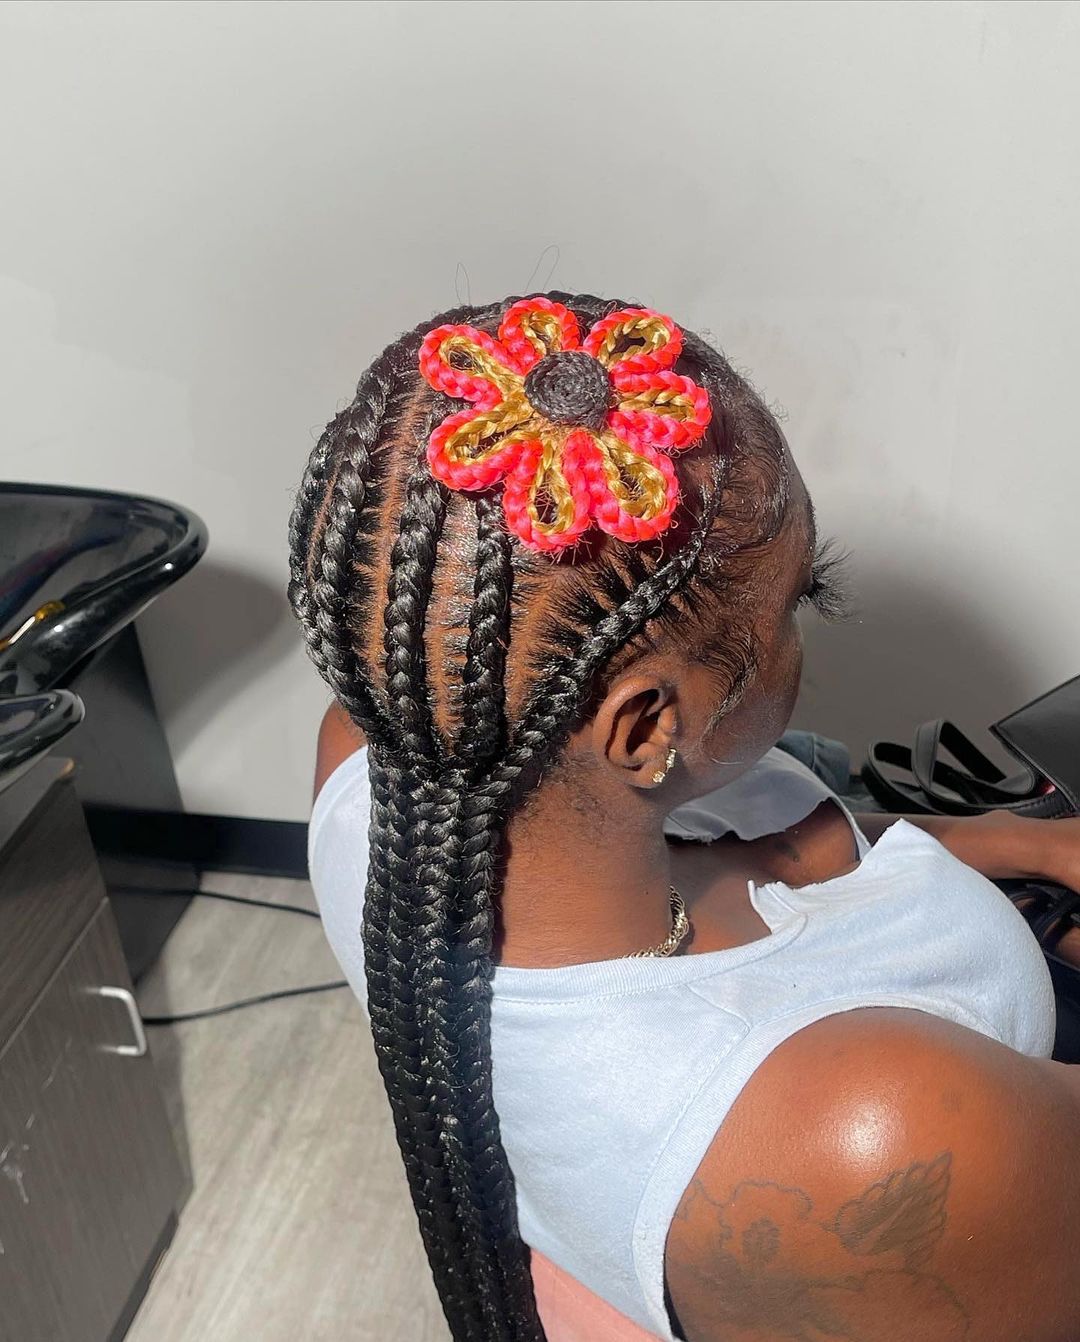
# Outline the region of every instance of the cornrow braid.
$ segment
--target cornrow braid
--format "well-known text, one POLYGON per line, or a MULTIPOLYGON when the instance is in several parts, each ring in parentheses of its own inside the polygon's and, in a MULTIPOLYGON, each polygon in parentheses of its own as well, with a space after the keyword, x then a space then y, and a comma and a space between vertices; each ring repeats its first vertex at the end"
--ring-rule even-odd
POLYGON ((290 522, 290 536, 295 547, 291 554, 289 595, 302 627, 310 657, 352 719, 368 723, 372 741, 389 738, 385 714, 374 691, 361 673, 351 631, 350 603, 354 585, 355 548, 372 476, 372 450, 391 404, 395 386, 386 356, 369 370, 361 384, 362 394, 328 426, 311 457, 290 522), (311 536, 318 519, 321 523, 318 556, 311 550, 311 536), (316 503, 318 487, 324 487, 324 497, 316 503), (332 466, 328 489, 324 483, 332 466))
POLYGON ((447 1056, 454 1046, 448 1035, 445 982, 439 971, 448 955, 449 902, 453 892, 453 814, 460 802, 460 789, 443 775, 443 750, 436 741, 427 689, 423 632, 446 505, 445 491, 418 462, 407 482, 398 537, 391 551, 384 624, 387 699, 399 731, 400 753, 414 764, 408 772, 382 759, 372 782, 388 824, 385 833, 373 823, 368 897, 365 902, 364 942, 388 948, 388 1002, 396 1007, 377 1037, 395 1057, 408 1059, 401 1071, 406 1087, 388 1087, 392 1104, 398 1107, 398 1128, 411 1126, 428 1144, 421 1150, 402 1147, 418 1212, 435 1225, 439 1204, 456 1203, 459 1212, 451 1231, 459 1249, 456 1280, 445 1263, 432 1264, 444 1303, 453 1300, 460 1317, 475 1329, 475 1308, 483 1312, 478 1337, 496 1337, 502 1308, 495 1283, 471 1276, 462 1284, 459 1267, 482 1261, 483 1227, 479 1224, 478 1197, 470 1184, 471 1164, 451 1154, 455 1078, 448 1073, 447 1056), (442 1119, 432 1131, 432 1116, 442 1119))
POLYGON ((462 729, 455 743, 455 756, 478 765, 490 763, 504 744, 506 733, 505 710, 505 680, 506 652, 509 639, 512 572, 510 541, 503 523, 501 507, 496 500, 481 495, 474 504, 477 520, 476 574, 469 620, 469 634, 462 683, 462 729))
POLYGON ((438 542, 446 510, 446 489, 431 476, 421 459, 409 478, 401 514, 401 528, 392 549, 384 621, 384 639, 387 699, 399 730, 399 749, 406 759, 437 764, 442 752, 436 740, 427 688, 424 630, 428 604, 431 597, 438 542))
MULTIPOLYGON (((372 804, 362 935, 372 1033, 425 1249, 455 1342, 542 1342, 525 1245, 518 1234, 515 1189, 493 1099, 490 1024, 495 916, 500 895, 503 837, 510 818, 588 711, 607 668, 641 639, 707 605, 713 617, 723 582, 705 577, 705 552, 714 568, 729 553, 767 538, 782 509, 779 440, 761 403, 721 356, 687 332, 684 349, 728 434, 702 485, 664 547, 613 543, 569 566, 527 554, 507 534, 498 496, 453 494, 426 469, 425 447, 433 426, 459 404, 429 391, 415 371, 422 339, 434 326, 464 322, 492 329, 514 298, 485 308, 463 308, 432 319, 388 347, 360 381, 355 401, 330 424, 312 453, 290 524, 290 596, 315 666, 368 738, 372 804), (460 654, 435 655, 431 625, 452 623, 467 600, 460 654), (756 490, 755 522, 718 539, 716 526, 748 512, 745 494, 756 490)), ((585 296, 548 295, 594 323, 624 305, 585 296)), ((746 642, 729 610, 731 646, 746 642)))
POLYGON ((687 544, 666 561, 653 576, 629 592, 621 604, 601 619, 573 656, 563 656, 552 663, 531 697, 518 724, 506 759, 492 776, 491 787, 506 790, 512 804, 518 798, 521 778, 530 778, 561 750, 569 733, 592 692, 597 674, 616 652, 625 645, 693 578, 722 497, 722 475, 719 468, 698 521, 687 544))

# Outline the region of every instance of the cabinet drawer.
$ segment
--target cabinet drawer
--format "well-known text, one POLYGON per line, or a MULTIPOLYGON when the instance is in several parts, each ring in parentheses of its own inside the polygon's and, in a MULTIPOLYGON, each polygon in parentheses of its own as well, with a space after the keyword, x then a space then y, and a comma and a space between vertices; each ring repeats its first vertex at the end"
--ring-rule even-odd
POLYGON ((123 997, 103 995, 101 989, 131 989, 108 903, 103 901, 0 1058, 0 1342, 106 1342, 182 1193, 183 1179, 151 1057, 141 1049, 137 1026, 123 997))
POLYGON ((52 976, 104 896, 103 883, 73 783, 71 762, 46 759, 0 796, 0 1049, 4 1046, 52 976))

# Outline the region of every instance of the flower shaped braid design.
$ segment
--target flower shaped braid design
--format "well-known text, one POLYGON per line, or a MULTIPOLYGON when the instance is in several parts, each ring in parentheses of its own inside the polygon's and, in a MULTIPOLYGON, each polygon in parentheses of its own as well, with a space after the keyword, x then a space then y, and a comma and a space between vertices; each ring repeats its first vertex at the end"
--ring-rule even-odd
POLYGON ((582 342, 576 317, 564 306, 542 296, 515 302, 502 317, 497 339, 468 325, 444 325, 426 334, 419 356, 420 372, 432 387, 473 405, 446 418, 431 434, 426 456, 433 475, 454 491, 481 491, 504 480, 503 506, 509 529, 533 550, 556 553, 575 543, 592 525, 627 543, 652 539, 668 529, 680 494, 670 455, 701 440, 712 414, 707 391, 671 370, 682 349, 682 333, 671 319, 648 309, 622 309, 595 323, 582 342))

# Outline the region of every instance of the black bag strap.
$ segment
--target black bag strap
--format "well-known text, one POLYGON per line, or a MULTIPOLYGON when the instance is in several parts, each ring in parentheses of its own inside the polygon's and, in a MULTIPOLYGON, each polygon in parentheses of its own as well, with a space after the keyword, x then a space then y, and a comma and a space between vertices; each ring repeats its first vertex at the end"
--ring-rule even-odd
POLYGON ((894 768, 911 773, 911 749, 892 742, 873 742, 869 747, 867 760, 861 771, 861 776, 872 796, 886 811, 903 814, 932 814, 924 794, 914 785, 892 775, 885 770, 894 768))
MULTIPOLYGON (((890 742, 872 742, 862 776, 870 792, 887 810, 906 809, 915 813, 974 815, 997 809, 1042 819, 1076 814, 1067 792, 1034 770, 1027 759, 1021 758, 1023 772, 1009 777, 950 721, 938 718, 917 728, 913 750, 890 742), (946 751, 956 763, 941 757, 946 751)), ((1080 738, 1080 720, 1075 730, 1080 738)))
MULTIPOLYGON (((942 750, 948 751, 967 774, 956 776, 966 791, 968 784, 987 786, 996 784, 1005 778, 1004 773, 984 754, 950 720, 938 719, 924 723, 917 728, 912 756, 912 771, 918 785, 932 797, 935 789, 934 774, 939 765, 939 757, 942 750)), ((975 800, 975 796, 967 796, 965 800, 975 800)))
POLYGON ((1057 937, 1071 926, 1080 924, 1080 919, 1076 916, 1080 906, 1080 893, 1066 889, 1055 899, 1050 900, 1046 907, 1030 924, 1040 944, 1045 946, 1048 941, 1056 941, 1057 937))
POLYGON ((969 772, 937 757, 935 752, 946 737, 956 745, 950 751, 958 761, 984 761, 1001 779, 1002 773, 949 722, 926 723, 916 734, 915 750, 890 742, 871 743, 861 776, 877 802, 888 810, 920 814, 975 815, 999 808, 1017 809, 1014 795, 991 792, 984 781, 969 772))

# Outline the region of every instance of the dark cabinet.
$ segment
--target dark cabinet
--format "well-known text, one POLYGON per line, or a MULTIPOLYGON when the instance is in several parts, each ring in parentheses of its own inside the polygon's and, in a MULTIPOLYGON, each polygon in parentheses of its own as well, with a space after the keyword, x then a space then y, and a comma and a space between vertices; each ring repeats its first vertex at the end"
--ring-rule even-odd
POLYGON ((107 1342, 122 1335, 172 1232, 185 1181, 135 1004, 118 936, 70 780, 61 774, 50 781, 32 776, 0 797, 0 842, 8 840, 0 850, 0 976, 0 1027, 11 1027, 0 1038, 0 1342, 107 1342), (21 798, 26 814, 6 815, 18 791, 32 781, 37 795, 21 798))

